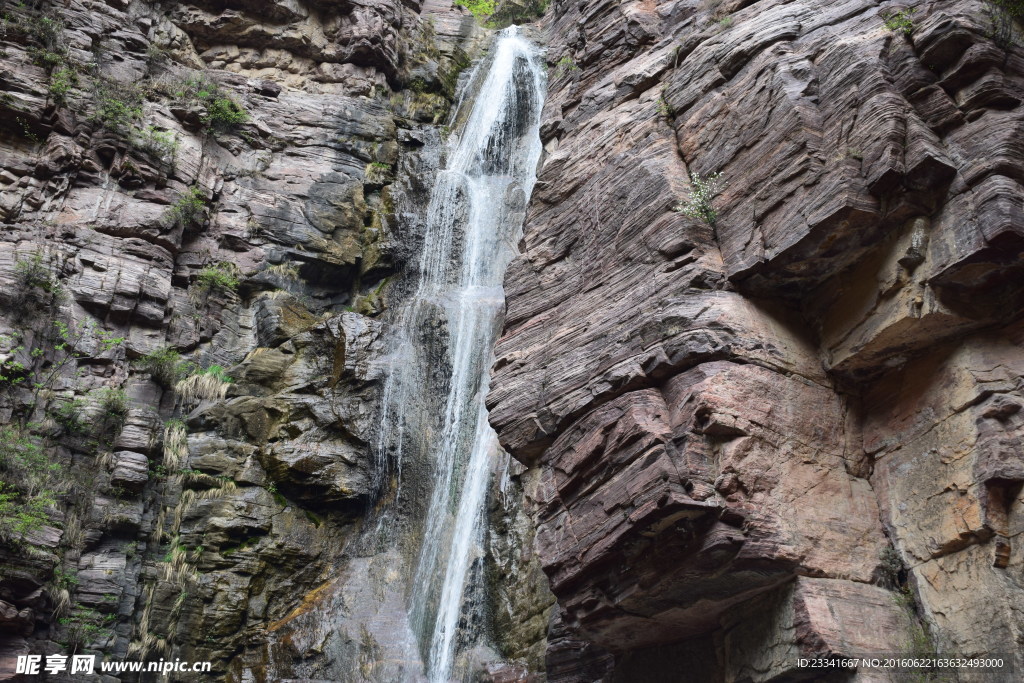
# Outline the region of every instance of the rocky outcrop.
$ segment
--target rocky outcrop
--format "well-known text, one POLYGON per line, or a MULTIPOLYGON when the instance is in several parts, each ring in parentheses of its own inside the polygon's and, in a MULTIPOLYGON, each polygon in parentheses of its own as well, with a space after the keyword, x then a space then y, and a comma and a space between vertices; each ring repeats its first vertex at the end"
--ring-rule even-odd
MULTIPOLYGON (((473 16, 447 3, 293 1, 164 3, 75 0, 68 2, 4 3, 0 42, 0 424, 0 679, 12 675, 17 654, 96 653, 115 660, 169 658, 213 662, 213 673, 229 680, 267 679, 317 658, 317 645, 280 647, 270 641, 336 577, 371 503, 372 451, 387 289, 416 245, 417 216, 431 172, 417 158, 434 142, 454 98, 459 73, 480 46, 473 16)), ((367 653, 355 648, 319 668, 328 679, 368 664, 367 653)), ((339 602, 338 620, 357 619, 339 602)))
POLYGON ((989 4, 933 1, 913 7, 856 0, 841 3, 683 0, 664 3, 555 3, 547 18, 551 83, 542 131, 546 152, 517 260, 506 275, 508 310, 488 403, 502 444, 541 479, 535 508, 538 553, 560 607, 547 655, 551 681, 678 680, 679 671, 693 672, 693 680, 797 680, 797 656, 937 650, 960 655, 1006 654, 1019 659, 1020 531, 1019 341, 1022 172, 1019 142, 1024 52, 992 38, 989 4), (677 210, 691 197, 691 173, 704 180, 718 172, 724 183, 706 223, 677 210))
MULTIPOLYGON (((487 646, 469 654, 493 680, 616 681, 656 680, 753 681, 813 679, 797 658, 872 653, 1002 654, 1020 660, 1022 440, 1021 259, 1024 243, 1021 137, 1024 57, 983 0, 881 1, 686 0, 571 3, 507 0, 491 18, 499 25, 545 13, 550 87, 542 131, 546 151, 517 259, 506 276, 507 314, 488 399, 492 422, 515 463, 496 462, 474 582, 490 587, 485 613, 466 614, 492 632, 487 646), (705 223, 682 212, 698 179, 723 178, 705 223)), ((278 0, 172 3, 75 0, 0 3, 0 679, 9 676, 17 655, 81 651, 119 659, 209 660, 224 680, 408 680, 421 672, 401 590, 417 533, 416 509, 381 518, 372 460, 389 300, 422 239, 423 211, 460 72, 483 45, 472 15, 444 0, 278 0), (389 523, 402 543, 382 543, 373 531, 389 523)), ((428 462, 403 463, 406 491, 423 494, 428 462)), ((875 680, 870 672, 831 672, 828 680, 875 680)))

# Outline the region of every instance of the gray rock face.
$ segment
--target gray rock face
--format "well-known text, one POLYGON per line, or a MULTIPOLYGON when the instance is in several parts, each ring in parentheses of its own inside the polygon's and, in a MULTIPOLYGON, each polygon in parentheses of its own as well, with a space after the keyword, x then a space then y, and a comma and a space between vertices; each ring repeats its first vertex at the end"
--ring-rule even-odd
POLYGON ((984 2, 932 2, 892 23, 894 2, 682 2, 555 3, 546 18, 551 79, 543 129, 546 151, 521 247, 506 279, 508 314, 487 403, 502 442, 538 478, 536 547, 561 609, 549 633, 548 671, 551 681, 674 680, 684 670, 698 680, 777 680, 797 676, 795 654, 910 651, 917 643, 951 653, 1018 653, 1019 615, 996 606, 1019 602, 1020 452, 1017 431, 1020 295, 1017 271, 1022 245, 1020 126, 1024 71, 1020 47, 994 44, 984 2), (707 224, 675 210, 692 196, 691 174, 720 174, 725 186, 710 204, 716 215, 707 224), (921 623, 912 624, 891 593, 910 596, 921 623), (889 624, 887 641, 864 629, 860 620, 889 624), (980 616, 995 609, 997 627, 980 616))
MULTIPOLYGON (((76 650, 122 659, 169 657, 212 661, 215 675, 234 681, 315 670, 331 680, 375 664, 374 652, 352 646, 342 626, 383 640, 389 625, 370 620, 350 598, 386 584, 390 555, 353 559, 349 551, 369 506, 371 456, 380 381, 379 357, 390 284, 416 246, 417 214, 432 173, 424 157, 452 103, 459 72, 481 47, 480 30, 465 11, 437 2, 273 0, 268 2, 104 3, 74 0, 3 6, 6 20, 0 35, 0 420, 0 490, 32 515, 0 519, 0 678, 7 679, 15 656, 76 650), (332 610, 319 625, 342 643, 328 660, 314 629, 285 637, 312 604, 329 598, 332 610), (382 569, 375 585, 360 578, 365 563, 382 569)), ((534 629, 507 647, 535 653, 543 633, 534 629)), ((393 594, 390 609, 404 611, 404 595, 393 594)))

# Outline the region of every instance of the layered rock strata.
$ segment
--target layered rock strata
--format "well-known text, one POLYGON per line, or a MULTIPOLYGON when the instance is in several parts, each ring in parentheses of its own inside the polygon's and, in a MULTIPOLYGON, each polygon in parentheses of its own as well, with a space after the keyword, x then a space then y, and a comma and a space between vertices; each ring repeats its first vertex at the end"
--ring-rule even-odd
POLYGON ((1020 317, 1020 262, 1024 233, 1021 140, 1024 52, 995 33, 992 5, 979 1, 929 3, 683 0, 674 2, 555 2, 545 21, 552 77, 542 130, 546 150, 518 258, 507 275, 508 317, 497 350, 488 407, 503 445, 538 477, 536 548, 560 608, 549 635, 548 680, 801 680, 813 674, 795 668, 798 656, 936 651, 964 655, 1006 654, 1022 671, 1021 564, 1020 317), (691 173, 705 180, 719 172, 724 184, 706 224, 678 210, 692 194, 691 173))
MULTIPOLYGON (((0 4, 0 394, 0 679, 12 676, 16 655, 83 652, 114 660, 163 658, 213 662, 213 675, 226 680, 359 676, 379 665, 372 634, 355 626, 354 642, 340 626, 361 617, 332 579, 355 575, 353 592, 388 582, 387 558, 351 559, 350 547, 371 504, 372 455, 388 288, 414 250, 433 170, 430 164, 455 94, 459 73, 482 46, 480 29, 471 14, 442 1, 329 3, 306 1, 160 3, 75 1, 0 4), (300 616, 329 597, 335 610, 326 626, 345 646, 326 654, 312 631, 294 634, 300 616), (385 568, 370 582, 362 571, 373 562, 385 568)), ((537 627, 503 644, 511 657, 537 657, 537 627)), ((494 515, 530 534, 514 503, 494 501, 494 515)), ((515 555, 507 535, 493 539, 492 567, 515 555)))

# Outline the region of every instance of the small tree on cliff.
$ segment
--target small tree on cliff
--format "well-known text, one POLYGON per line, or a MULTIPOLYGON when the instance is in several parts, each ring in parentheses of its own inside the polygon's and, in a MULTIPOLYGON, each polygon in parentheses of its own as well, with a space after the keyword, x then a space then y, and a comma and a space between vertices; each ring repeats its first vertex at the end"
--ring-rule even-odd
POLYGON ((715 227, 718 214, 713 204, 715 198, 726 185, 720 172, 704 177, 693 171, 690 177, 692 187, 688 199, 674 208, 688 217, 704 221, 711 227, 715 227))

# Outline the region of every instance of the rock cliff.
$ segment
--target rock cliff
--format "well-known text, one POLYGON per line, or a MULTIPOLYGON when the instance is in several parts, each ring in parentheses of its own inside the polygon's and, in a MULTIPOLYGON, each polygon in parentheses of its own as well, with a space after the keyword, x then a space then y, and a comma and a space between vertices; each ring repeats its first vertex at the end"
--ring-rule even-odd
POLYGON ((320 601, 335 600, 337 579, 372 500, 372 455, 385 298, 415 242, 432 170, 429 163, 455 95, 459 73, 481 49, 479 25, 469 13, 444 2, 271 0, 266 2, 185 3, 73 0, 0 3, 0 425, 0 680, 12 677, 16 655, 88 652, 116 661, 167 658, 212 662, 212 674, 227 680, 279 680, 290 676, 355 677, 375 667, 373 633, 335 629, 342 642, 337 652, 290 635, 291 624, 320 601))
MULTIPOLYGON (((875 653, 1006 654, 1024 671, 1022 504, 1024 236, 1024 57, 1018 29, 987 0, 666 0, 506 0, 492 17, 500 24, 545 12, 535 34, 547 43, 549 92, 541 131, 545 151, 517 258, 506 275, 507 310, 488 395, 491 422, 514 462, 495 464, 485 544, 473 580, 489 588, 487 680, 658 681, 876 680, 866 673, 797 671, 797 657, 875 653), (695 185, 722 174, 704 221, 687 216, 695 185)), ((0 1, 0 681, 12 677, 16 655, 90 652, 112 660, 172 658, 210 662, 218 680, 415 680, 399 583, 410 547, 375 543, 367 528, 382 524, 373 461, 388 314, 422 238, 423 214, 461 72, 486 46, 486 33, 470 13, 446 0, 275 0, 171 3, 143 0, 0 1)), ((417 509, 388 520, 414 543, 417 509)), ((414 491, 430 463, 411 462, 405 478, 414 491)))
POLYGON ((1021 256, 1024 251, 1023 52, 992 5, 981 1, 932 2, 689 0, 674 2, 555 2, 545 19, 552 78, 542 131, 546 150, 518 258, 507 274, 507 322, 497 348, 488 407, 504 447, 536 474, 537 551, 560 607, 549 635, 548 680, 802 681, 798 656, 935 650, 966 655, 1004 653, 1022 668, 1021 482, 1021 256), (686 217, 692 178, 707 183, 719 172, 722 187, 705 222, 686 217))

